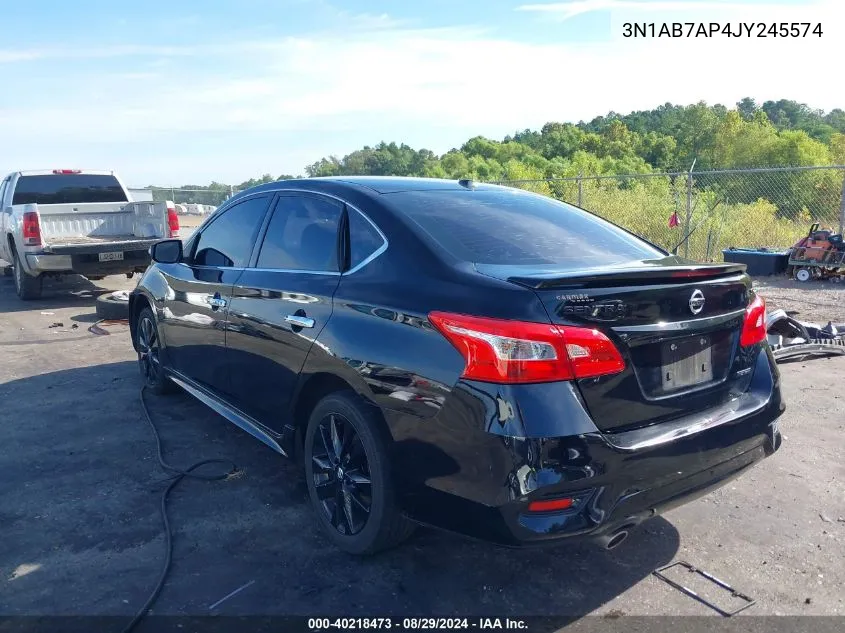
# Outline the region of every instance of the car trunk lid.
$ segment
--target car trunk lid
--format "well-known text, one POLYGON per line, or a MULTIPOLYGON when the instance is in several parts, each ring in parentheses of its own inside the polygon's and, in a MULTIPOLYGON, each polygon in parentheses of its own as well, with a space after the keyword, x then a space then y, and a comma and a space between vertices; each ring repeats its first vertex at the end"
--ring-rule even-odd
POLYGON ((750 281, 742 264, 698 264, 672 256, 661 259, 636 262, 628 265, 602 269, 557 271, 541 267, 476 265, 479 272, 532 288, 543 303, 552 321, 557 324, 594 327, 610 338, 626 360, 625 370, 616 374, 579 380, 578 387, 590 414, 599 428, 606 431, 620 430, 655 424, 718 405, 743 392, 750 378, 754 350, 740 348, 739 339, 751 289, 750 281))

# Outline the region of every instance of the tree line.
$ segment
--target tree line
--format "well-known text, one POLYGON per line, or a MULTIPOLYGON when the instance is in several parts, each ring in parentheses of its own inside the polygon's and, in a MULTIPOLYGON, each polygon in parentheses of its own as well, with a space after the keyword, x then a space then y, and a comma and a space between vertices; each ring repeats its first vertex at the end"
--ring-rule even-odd
MULTIPOLYGON (((306 176, 381 175, 468 178, 487 181, 516 180, 622 174, 638 174, 659 171, 688 171, 694 160, 696 170, 777 166, 845 164, 845 111, 836 108, 828 113, 791 100, 766 101, 760 106, 752 98, 743 98, 732 110, 720 104, 710 105, 703 102, 685 106, 668 103, 651 110, 634 112, 624 115, 611 112, 587 122, 571 123, 549 122, 539 130, 526 129, 498 140, 477 136, 441 155, 427 149, 414 149, 403 143, 383 142, 356 150, 342 157, 325 157, 305 167, 306 176)), ((268 173, 237 184, 182 185, 180 189, 206 190, 224 198, 231 189, 238 191, 260 184, 295 177, 287 173, 276 177, 268 173)))

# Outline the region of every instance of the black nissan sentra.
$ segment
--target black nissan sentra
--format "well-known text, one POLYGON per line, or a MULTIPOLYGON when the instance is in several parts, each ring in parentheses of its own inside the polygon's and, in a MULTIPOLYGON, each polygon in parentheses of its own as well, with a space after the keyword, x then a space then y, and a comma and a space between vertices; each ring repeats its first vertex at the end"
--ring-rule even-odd
POLYGON ((614 548, 641 521, 717 488, 779 448, 778 420, 784 409, 777 370, 766 341, 764 301, 755 294, 742 264, 700 264, 681 259, 587 212, 538 194, 466 181, 377 177, 338 177, 277 182, 250 189, 225 202, 185 243, 166 239, 151 248, 153 261, 130 298, 131 331, 145 385, 159 394, 177 385, 276 451, 302 462, 311 502, 323 530, 341 549, 363 555, 398 544, 419 522, 506 545, 529 545, 580 536, 614 548))

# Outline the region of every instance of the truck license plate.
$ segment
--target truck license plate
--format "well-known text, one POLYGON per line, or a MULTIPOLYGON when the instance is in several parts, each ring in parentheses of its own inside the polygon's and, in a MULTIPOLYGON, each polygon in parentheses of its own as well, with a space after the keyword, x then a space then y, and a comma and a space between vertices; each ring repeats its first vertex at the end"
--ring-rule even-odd
POLYGON ((103 262, 110 261, 119 261, 124 259, 124 252, 103 252, 99 254, 99 261, 103 262))
POLYGON ((709 336, 697 336, 662 344, 662 387, 664 391, 671 391, 708 382, 713 380, 712 355, 711 342, 709 336))

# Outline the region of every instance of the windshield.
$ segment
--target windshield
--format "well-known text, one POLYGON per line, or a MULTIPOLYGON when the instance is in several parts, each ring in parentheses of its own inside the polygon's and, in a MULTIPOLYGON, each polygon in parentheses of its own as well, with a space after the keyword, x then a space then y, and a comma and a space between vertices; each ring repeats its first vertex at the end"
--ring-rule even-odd
POLYGON ((547 265, 568 269, 614 265, 637 260, 657 258, 665 255, 651 245, 614 225, 584 211, 548 197, 516 190, 488 190, 474 191, 416 191, 387 194, 396 209, 410 218, 441 247, 456 258, 480 264, 547 265))
POLYGON ((127 196, 116 177, 111 175, 75 174, 54 174, 52 175, 39 175, 23 176, 18 179, 15 189, 12 204, 70 204, 93 203, 128 202, 127 196))

